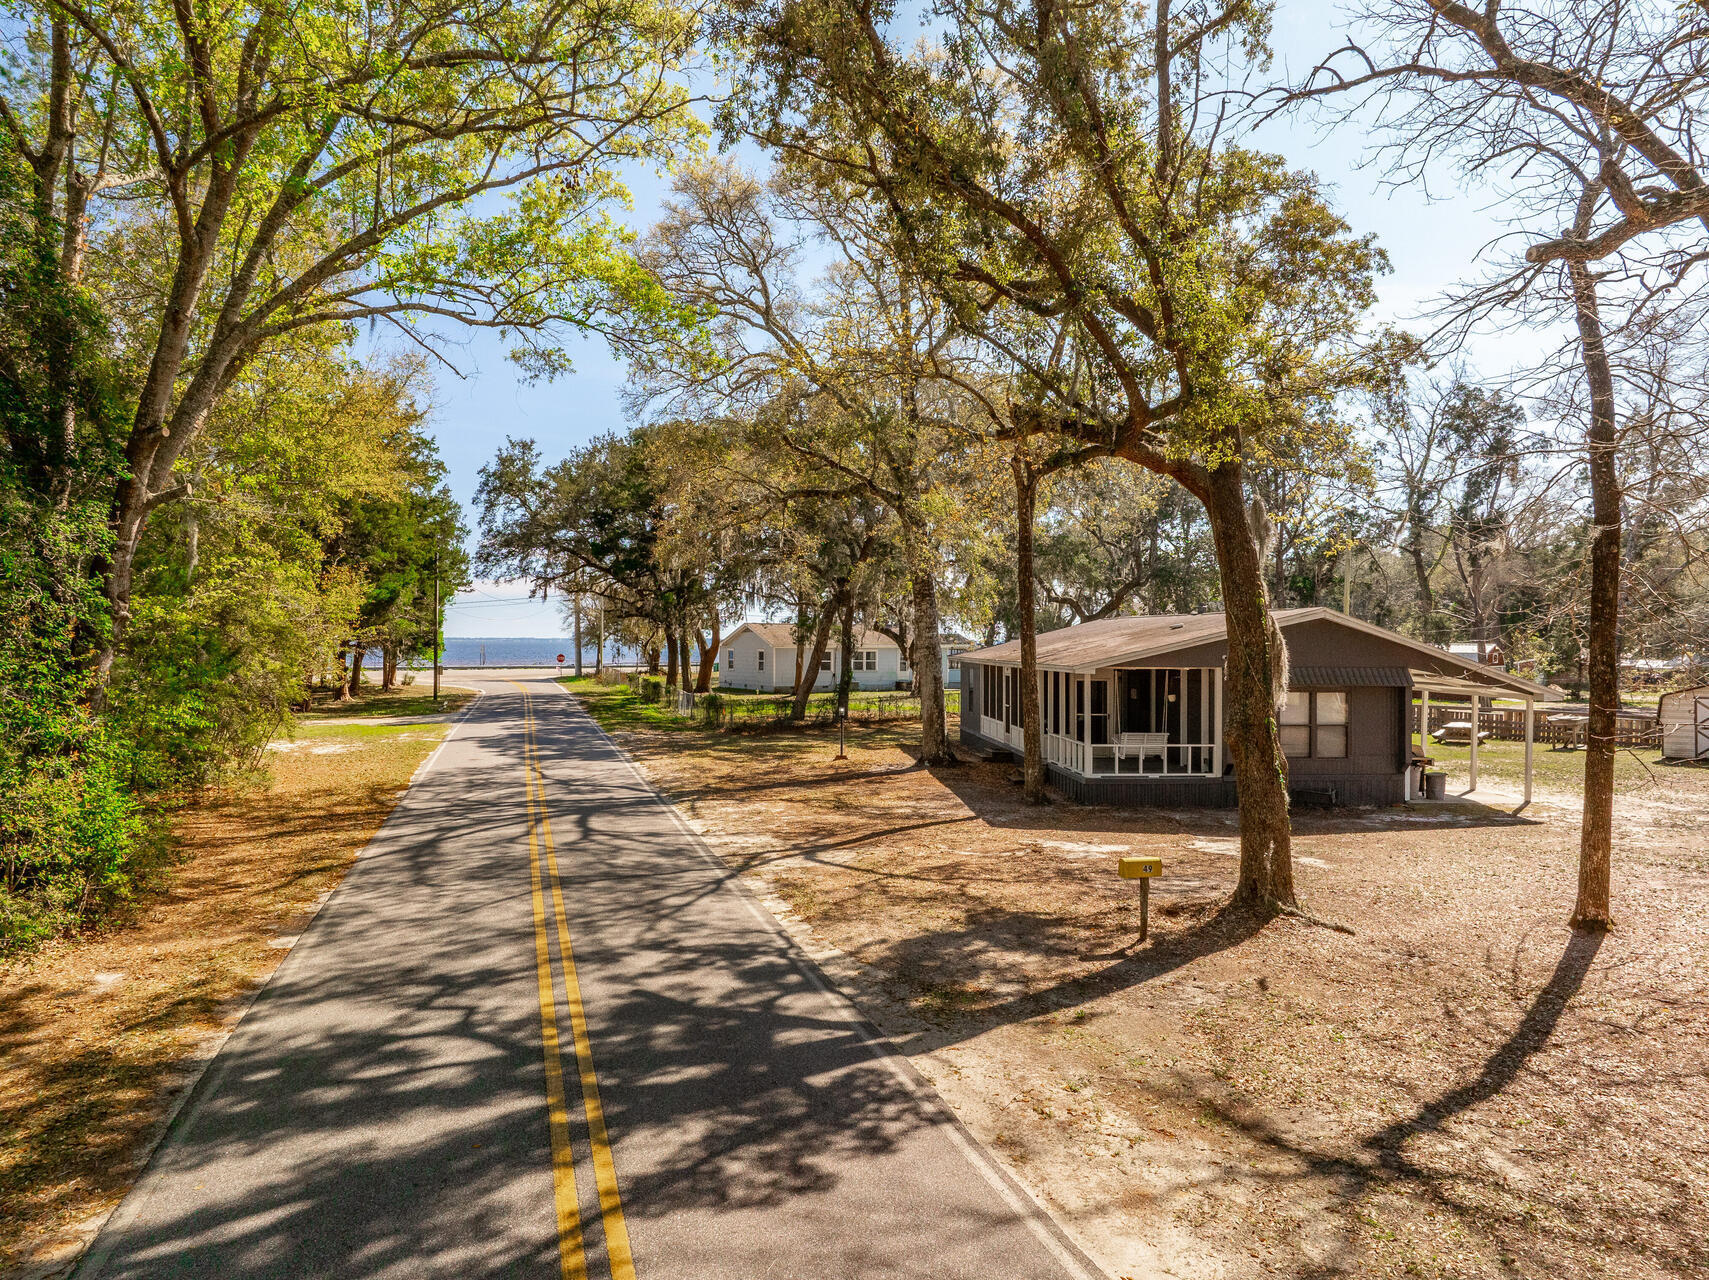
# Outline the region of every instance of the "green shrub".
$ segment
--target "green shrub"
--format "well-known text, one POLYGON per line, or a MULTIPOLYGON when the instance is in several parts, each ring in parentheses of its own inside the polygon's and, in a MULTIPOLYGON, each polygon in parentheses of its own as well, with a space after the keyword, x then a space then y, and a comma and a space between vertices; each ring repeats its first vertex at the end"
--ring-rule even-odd
POLYGON ((663 679, 655 677, 643 677, 640 681, 640 700, 646 704, 657 704, 662 702, 665 685, 663 679))
POLYGON ((715 692, 710 692, 698 697, 697 704, 706 724, 710 727, 717 727, 722 719, 726 700, 723 696, 715 692))
POLYGON ((88 710, 92 673, 76 649, 76 636, 99 628, 103 614, 96 582, 65 569, 79 554, 102 543, 105 522, 94 507, 64 515, 0 497, 0 955, 10 954, 79 923, 104 902, 125 895, 131 885, 133 853, 146 825, 126 786, 132 748, 110 722, 88 710))

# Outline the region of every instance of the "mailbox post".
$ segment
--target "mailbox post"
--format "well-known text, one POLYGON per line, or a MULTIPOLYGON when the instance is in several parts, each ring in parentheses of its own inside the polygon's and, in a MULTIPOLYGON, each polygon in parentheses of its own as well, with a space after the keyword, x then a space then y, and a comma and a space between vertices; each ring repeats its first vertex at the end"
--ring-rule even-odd
POLYGON ((1138 941, 1145 942, 1148 934, 1149 894, 1149 880, 1161 874, 1162 862, 1161 857, 1149 856, 1131 856, 1119 858, 1117 875, 1124 880, 1138 879, 1140 883, 1141 927, 1138 941))

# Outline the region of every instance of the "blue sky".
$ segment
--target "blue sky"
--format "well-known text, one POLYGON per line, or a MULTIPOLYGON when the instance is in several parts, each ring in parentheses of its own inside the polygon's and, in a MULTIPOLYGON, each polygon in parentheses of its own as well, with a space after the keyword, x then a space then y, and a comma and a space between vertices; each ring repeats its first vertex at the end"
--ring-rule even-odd
MULTIPOLYGON (((1359 167, 1366 156, 1367 135, 1353 125, 1326 132, 1295 118, 1270 123, 1257 142, 1320 174, 1356 231, 1374 231, 1389 254, 1393 270, 1380 284, 1382 319, 1411 320, 1447 286, 1474 273, 1481 252, 1505 227, 1483 193, 1463 193, 1453 172, 1444 172, 1429 201, 1418 189, 1387 187, 1378 169, 1359 167)), ((507 436, 534 438, 549 460, 598 435, 628 427, 619 397, 626 375, 598 338, 581 338, 567 343, 576 371, 551 383, 529 385, 505 357, 505 345, 492 333, 457 334, 453 357, 463 377, 441 371, 434 428, 455 496, 467 506, 472 500, 479 470, 507 436)), ((530 601, 521 585, 481 582, 454 602, 447 615, 447 636, 558 636, 564 633, 557 602, 530 601)), ((1301 75, 1338 44, 1342 23, 1337 6, 1286 2, 1276 16, 1276 79, 1301 75)), ((626 221, 639 230, 653 222, 669 180, 638 171, 630 181, 635 204, 626 221)), ((1504 350, 1520 341, 1520 334, 1485 334, 1466 354, 1473 366, 1493 375, 1508 365, 1504 350)))

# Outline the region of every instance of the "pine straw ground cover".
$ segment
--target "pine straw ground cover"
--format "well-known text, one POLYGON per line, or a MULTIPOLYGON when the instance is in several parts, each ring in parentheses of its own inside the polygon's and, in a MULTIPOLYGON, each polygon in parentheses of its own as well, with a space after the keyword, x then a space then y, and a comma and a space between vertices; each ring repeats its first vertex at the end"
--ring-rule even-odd
POLYGON ((1547 789, 1523 820, 1471 806, 1298 814, 1298 879, 1306 905, 1357 930, 1353 937, 1285 917, 1263 925, 1220 911, 1237 866, 1232 814, 1021 805, 1012 765, 920 771, 901 728, 852 730, 848 763, 834 764, 835 736, 824 730, 751 738, 630 726, 619 737, 711 844, 754 883, 837 980, 1115 1276, 1675 1277, 1709 1272, 1709 771, 1652 765, 1661 781, 1621 795, 1616 878, 1619 930, 1605 939, 1575 939, 1566 928, 1576 870, 1576 797, 1547 789), (1119 852, 1161 854, 1150 942, 1136 948, 1137 894, 1112 874, 1119 852))
POLYGON ((284 955, 292 938, 391 810, 413 772, 445 733, 445 724, 388 726, 358 723, 305 726, 269 753, 268 780, 210 795, 179 813, 171 824, 179 858, 162 883, 99 933, 53 945, 0 971, 0 1275, 57 1273, 56 1261, 72 1259, 131 1183, 163 1112, 284 955))

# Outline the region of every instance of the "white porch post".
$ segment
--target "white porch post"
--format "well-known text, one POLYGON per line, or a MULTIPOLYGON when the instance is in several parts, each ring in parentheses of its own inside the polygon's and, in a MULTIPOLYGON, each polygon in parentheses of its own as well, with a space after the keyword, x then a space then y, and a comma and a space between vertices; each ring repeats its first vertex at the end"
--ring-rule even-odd
POLYGON ((1471 709, 1470 714, 1471 722, 1470 745, 1469 785, 1468 791, 1476 791, 1478 783, 1479 730, 1480 708, 1480 695, 1474 692, 1471 696, 1471 709))
POLYGON ((1081 718, 1080 730, 1083 771, 1086 776, 1091 776, 1095 770, 1091 748, 1091 679, 1087 677, 1080 677, 1076 706, 1084 709, 1081 718))
POLYGON ((1534 743, 1534 699, 1527 698, 1525 705, 1525 744, 1523 801, 1521 809, 1529 805, 1532 799, 1534 743))
POLYGON ((1419 736, 1420 755, 1428 755, 1429 734, 1428 725, 1430 706, 1430 692, 1426 689, 1421 691, 1421 701, 1419 736))

